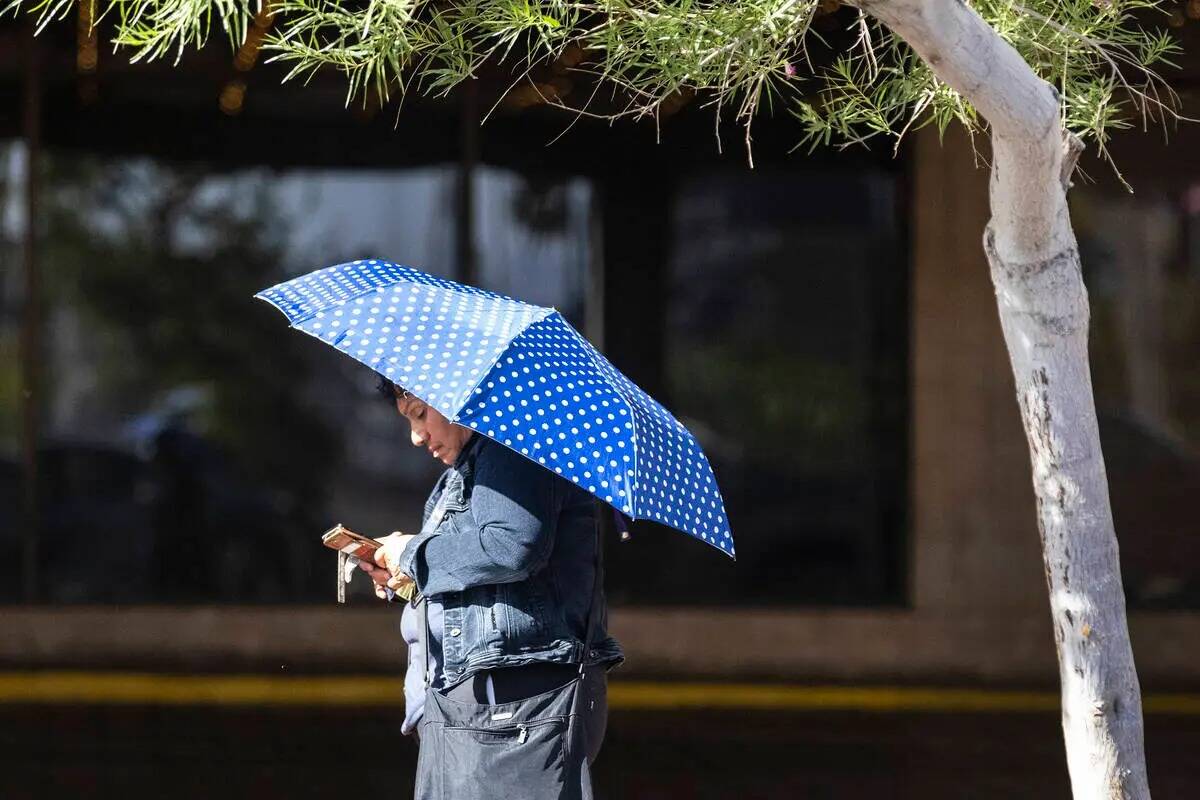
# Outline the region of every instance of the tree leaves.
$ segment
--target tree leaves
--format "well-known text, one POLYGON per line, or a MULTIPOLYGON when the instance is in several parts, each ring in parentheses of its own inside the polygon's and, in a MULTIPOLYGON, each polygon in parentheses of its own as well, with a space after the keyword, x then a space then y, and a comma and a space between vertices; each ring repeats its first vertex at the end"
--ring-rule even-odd
MULTIPOLYGON (((333 68, 347 77, 347 101, 419 92, 441 95, 475 74, 485 62, 507 62, 526 77, 535 64, 556 62, 569 48, 587 55, 570 69, 616 88, 617 105, 600 113, 607 118, 658 116, 682 95, 696 96, 719 116, 729 111, 748 129, 757 114, 781 104, 802 122, 801 146, 857 144, 880 136, 900 139, 906 132, 932 123, 942 130, 955 121, 977 130, 981 123, 973 109, 888 30, 858 9, 831 7, 816 0, 377 0, 87 0, 103 5, 104 16, 115 21, 115 44, 132 49, 134 60, 161 58, 203 45, 218 25, 236 48, 245 38, 249 21, 265 7, 276 19, 267 45, 274 59, 292 65, 286 79, 307 79, 316 69, 333 68), (812 27, 819 14, 827 24, 858 35, 830 58, 814 59, 812 49, 829 45, 812 27)), ((1152 67, 1167 64, 1180 49, 1168 31, 1143 26, 1142 20, 1162 12, 1163 0, 972 0, 973 7, 1063 98, 1063 123, 1073 132, 1103 147, 1111 131, 1128 126, 1137 117, 1162 121, 1179 118, 1177 98, 1152 67)), ((34 13, 42 26, 69 13, 75 0, 11 0, 4 10, 34 13)))

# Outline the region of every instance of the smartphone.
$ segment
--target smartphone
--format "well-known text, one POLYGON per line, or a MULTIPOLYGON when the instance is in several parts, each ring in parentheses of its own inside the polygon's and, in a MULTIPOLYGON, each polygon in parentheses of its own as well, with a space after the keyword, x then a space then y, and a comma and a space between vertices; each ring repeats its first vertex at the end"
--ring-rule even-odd
POLYGON ((381 542, 358 534, 338 524, 322 535, 322 543, 330 548, 369 562, 374 563, 373 553, 381 546, 381 542))

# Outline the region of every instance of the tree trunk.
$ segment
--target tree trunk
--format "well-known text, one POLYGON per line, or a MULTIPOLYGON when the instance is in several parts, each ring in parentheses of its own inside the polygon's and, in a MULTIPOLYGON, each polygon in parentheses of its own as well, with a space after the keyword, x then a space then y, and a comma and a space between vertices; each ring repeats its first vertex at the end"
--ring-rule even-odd
POLYGON ((1116 541, 1094 404, 1087 350, 1089 308, 1065 196, 1080 144, 1062 129, 1058 94, 962 0, 859 0, 858 5, 907 41, 941 79, 965 96, 989 122, 994 147, 990 191, 992 218, 983 237, 1015 379, 1018 402, 1029 445, 1062 690, 1062 721, 1073 793, 1075 800, 1146 800, 1150 797, 1144 759, 1141 699, 1128 632, 1116 541))

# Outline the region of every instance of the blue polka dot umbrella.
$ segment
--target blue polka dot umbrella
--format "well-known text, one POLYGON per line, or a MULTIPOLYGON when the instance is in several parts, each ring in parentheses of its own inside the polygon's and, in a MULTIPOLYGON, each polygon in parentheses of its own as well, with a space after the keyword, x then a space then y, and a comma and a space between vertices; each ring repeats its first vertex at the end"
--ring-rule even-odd
POLYGON ((735 550, 722 499, 709 462, 693 436, 667 410, 618 371, 554 309, 536 306, 379 259, 336 265, 280 284, 255 295, 278 308, 295 328, 316 337, 391 379, 456 423, 481 433, 577 484, 632 518, 653 520, 685 532, 733 556, 735 550))

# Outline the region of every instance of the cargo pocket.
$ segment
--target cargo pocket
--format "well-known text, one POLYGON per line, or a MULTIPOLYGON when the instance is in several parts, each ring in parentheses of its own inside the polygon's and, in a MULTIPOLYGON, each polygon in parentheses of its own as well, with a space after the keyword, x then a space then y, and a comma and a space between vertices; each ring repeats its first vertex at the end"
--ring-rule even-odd
POLYGON ((443 796, 448 800, 481 800, 485 798, 519 798, 533 800, 570 796, 565 744, 569 717, 553 717, 509 726, 485 728, 447 725, 443 730, 442 764, 443 796))

